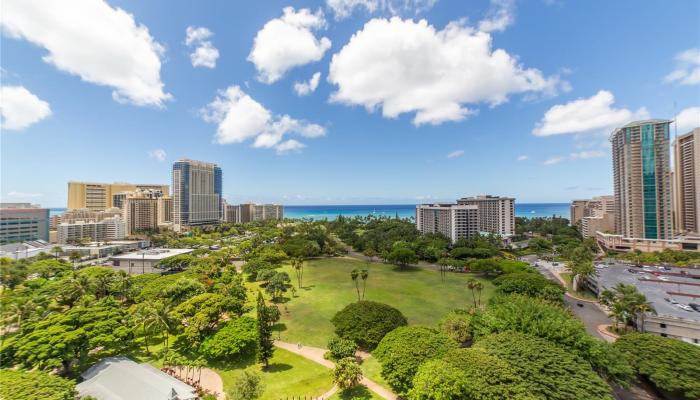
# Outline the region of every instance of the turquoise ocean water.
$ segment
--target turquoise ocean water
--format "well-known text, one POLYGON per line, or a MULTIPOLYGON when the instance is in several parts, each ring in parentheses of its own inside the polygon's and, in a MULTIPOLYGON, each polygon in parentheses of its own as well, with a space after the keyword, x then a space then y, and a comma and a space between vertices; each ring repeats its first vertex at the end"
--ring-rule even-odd
MULTIPOLYGON (((409 204, 402 204, 400 205, 316 205, 284 206, 284 215, 288 218, 308 218, 316 220, 325 219, 334 219, 339 215, 350 217, 371 215, 393 217, 397 215, 401 218, 406 218, 415 217, 415 205, 409 204)), ((521 217, 550 217, 554 215, 569 218, 569 203, 516 203, 515 210, 516 216, 521 217)), ((53 208, 49 210, 51 215, 59 215, 66 209, 58 208, 53 208)))

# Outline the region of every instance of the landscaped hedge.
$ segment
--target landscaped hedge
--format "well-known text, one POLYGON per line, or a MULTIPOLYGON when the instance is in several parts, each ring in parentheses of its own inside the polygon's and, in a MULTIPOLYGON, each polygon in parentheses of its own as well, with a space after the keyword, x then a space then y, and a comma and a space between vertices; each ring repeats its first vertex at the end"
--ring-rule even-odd
POLYGON ((441 332, 435 329, 423 326, 409 326, 397 328, 386 335, 378 345, 373 354, 382 364, 381 375, 399 394, 404 395, 411 389, 413 378, 420 365, 426 361, 440 356, 458 347, 457 343, 441 332))
POLYGON ((401 326, 407 325, 407 320, 400 311, 388 305, 381 303, 369 301, 359 301, 348 305, 334 316, 331 321, 335 327, 335 332, 339 337, 351 340, 361 347, 370 350, 374 349, 386 334, 395 329, 401 326))
POLYGON ((614 347, 620 350, 638 374, 645 376, 659 388, 667 392, 684 396, 688 399, 700 399, 700 347, 676 339, 666 338, 650 334, 632 333, 623 336, 615 342, 614 347))
POLYGON ((74 400, 76 395, 74 381, 58 377, 44 372, 36 371, 27 372, 18 370, 0 369, 0 399, 25 400, 74 400))

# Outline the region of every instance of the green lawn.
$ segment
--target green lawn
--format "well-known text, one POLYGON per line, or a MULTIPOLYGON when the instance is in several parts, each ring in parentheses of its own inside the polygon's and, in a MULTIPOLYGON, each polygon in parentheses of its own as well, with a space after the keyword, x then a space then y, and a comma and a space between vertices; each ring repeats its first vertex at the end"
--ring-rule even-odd
POLYGON ((375 357, 370 357, 362 361, 361 367, 363 371, 363 375, 369 379, 382 386, 388 389, 391 389, 391 386, 385 381, 381 375, 381 364, 375 357))
MULTIPOLYGON (((282 349, 277 348, 267 370, 262 373, 265 390, 260 400, 275 400, 288 397, 317 397, 328 391, 333 386, 331 374, 331 370, 304 358, 282 349)), ((216 370, 223 380, 225 390, 230 388, 236 378, 244 368, 257 371, 262 371, 252 358, 236 365, 218 366, 216 370)))
MULTIPOLYGON (((486 280, 470 274, 447 273, 443 283, 439 271, 423 268, 410 268, 402 270, 393 265, 378 263, 369 263, 347 258, 329 258, 306 261, 304 269, 303 289, 296 291, 296 295, 281 307, 282 340, 290 342, 326 348, 328 339, 333 336, 333 327, 330 321, 334 314, 348 304, 357 300, 355 286, 350 277, 351 270, 358 268, 365 268, 369 270, 365 299, 385 303, 397 308, 406 316, 410 324, 434 325, 445 314, 455 308, 469 307, 473 302, 470 291, 466 288, 466 281, 471 278, 477 278, 485 284, 481 297, 482 303, 487 301, 493 293, 493 285, 486 280)), ((292 279, 292 283, 296 286, 295 272, 288 265, 282 268, 287 271, 292 279)))

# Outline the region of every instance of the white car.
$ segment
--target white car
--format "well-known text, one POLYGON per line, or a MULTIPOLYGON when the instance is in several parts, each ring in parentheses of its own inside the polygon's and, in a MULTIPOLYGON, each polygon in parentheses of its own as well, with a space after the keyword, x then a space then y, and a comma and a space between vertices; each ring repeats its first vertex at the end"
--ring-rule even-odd
POLYGON ((662 281, 669 281, 669 278, 668 278, 664 276, 659 276, 658 279, 662 281))
POLYGON ((678 307, 686 311, 694 311, 691 307, 685 304, 677 304, 678 307))
POLYGON ((644 266, 642 269, 645 271, 650 272, 654 270, 652 267, 648 266, 644 266))

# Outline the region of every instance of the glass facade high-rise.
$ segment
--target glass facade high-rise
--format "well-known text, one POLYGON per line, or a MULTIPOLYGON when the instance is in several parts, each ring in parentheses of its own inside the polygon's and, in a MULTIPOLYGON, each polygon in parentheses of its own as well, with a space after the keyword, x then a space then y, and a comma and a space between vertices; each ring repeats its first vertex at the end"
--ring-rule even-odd
POLYGON ((618 233, 628 237, 652 239, 671 239, 673 235, 669 145, 669 129, 671 121, 655 119, 633 122, 614 131, 610 138, 612 145, 615 199, 615 228, 618 233))
POLYGON ((173 225, 176 230, 185 229, 192 226, 217 225, 222 219, 222 170, 216 164, 185 159, 177 161, 173 165, 173 225))

